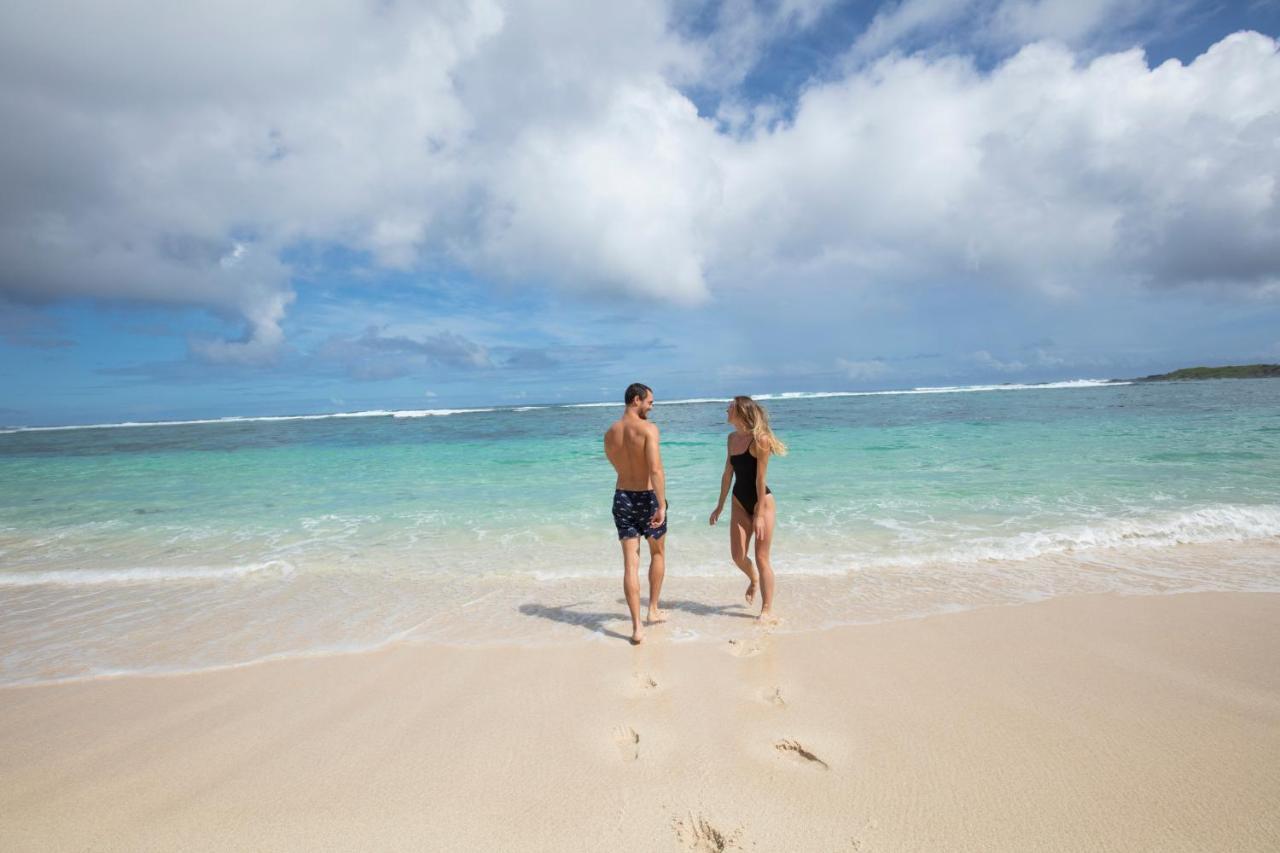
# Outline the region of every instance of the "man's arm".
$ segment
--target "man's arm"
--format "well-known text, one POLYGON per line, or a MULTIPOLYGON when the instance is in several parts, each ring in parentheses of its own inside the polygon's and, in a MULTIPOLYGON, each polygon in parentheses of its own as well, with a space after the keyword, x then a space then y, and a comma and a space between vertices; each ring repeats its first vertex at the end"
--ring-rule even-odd
POLYGON ((658 427, 650 424, 650 430, 647 437, 645 451, 649 473, 657 499, 658 508, 651 522, 652 526, 656 527, 661 525, 665 519, 666 510, 665 487, 665 477, 662 465, 659 446, 660 440, 658 427))
POLYGON ((606 458, 616 470, 618 466, 615 457, 615 449, 616 440, 613 428, 612 427, 604 433, 603 441, 604 451, 606 458))

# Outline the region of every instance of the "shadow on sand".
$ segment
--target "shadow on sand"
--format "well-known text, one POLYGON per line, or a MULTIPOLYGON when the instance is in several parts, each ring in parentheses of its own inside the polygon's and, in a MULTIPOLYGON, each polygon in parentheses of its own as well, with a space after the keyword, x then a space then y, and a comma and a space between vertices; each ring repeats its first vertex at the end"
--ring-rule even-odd
MULTIPOLYGON (((755 618, 750 612, 742 612, 745 605, 738 603, 726 605, 710 605, 695 601, 663 599, 660 603, 662 610, 676 610, 700 616, 722 616, 749 619, 755 618)), ((626 606, 626 598, 619 598, 615 601, 624 607, 626 606)), ((647 606, 647 599, 642 599, 642 605, 647 606)))
MULTIPOLYGON (((625 608, 626 604, 625 598, 618 598, 617 603, 623 606, 623 611, 605 612, 595 612, 574 610, 587 602, 556 606, 549 606, 537 603, 527 603, 520 605, 518 609, 522 614, 581 627, 588 631, 619 639, 629 640, 628 636, 604 626, 608 622, 625 622, 628 618, 625 608)), ((743 604, 711 605, 689 600, 664 600, 661 605, 664 610, 676 610, 700 616, 719 616, 754 619, 751 613, 742 611, 743 604)), ((647 607, 647 599, 641 599, 642 608, 647 607)))
POLYGON ((521 604, 518 609, 522 614, 579 626, 591 632, 597 632, 609 637, 625 640, 630 640, 628 636, 603 626, 606 621, 615 621, 626 616, 615 612, 592 612, 573 610, 584 603, 580 602, 573 604, 553 607, 535 603, 521 604))

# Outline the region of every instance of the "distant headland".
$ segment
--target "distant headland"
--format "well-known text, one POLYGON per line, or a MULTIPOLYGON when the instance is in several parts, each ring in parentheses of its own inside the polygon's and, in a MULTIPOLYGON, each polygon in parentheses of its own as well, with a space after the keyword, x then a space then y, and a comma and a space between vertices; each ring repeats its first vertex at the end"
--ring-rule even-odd
POLYGON ((1132 380, 1136 382, 1172 381, 1235 378, 1273 378, 1280 377, 1280 364, 1255 364, 1214 367, 1196 367, 1180 369, 1169 373, 1146 376, 1132 380))

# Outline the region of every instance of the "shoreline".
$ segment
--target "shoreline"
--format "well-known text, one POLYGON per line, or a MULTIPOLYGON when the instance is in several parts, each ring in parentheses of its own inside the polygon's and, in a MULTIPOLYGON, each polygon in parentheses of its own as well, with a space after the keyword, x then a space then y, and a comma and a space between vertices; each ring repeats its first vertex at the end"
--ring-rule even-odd
POLYGON ((1280 841, 1280 594, 1195 592, 1155 596, 1092 595, 790 635, 746 627, 729 641, 674 643, 659 625, 640 648, 612 642, 538 648, 472 648, 401 644, 371 652, 267 662, 218 671, 0 688, 0 847, 7 849, 529 849, 544 850, 849 849, 1079 849, 1264 850, 1280 841))
MULTIPOLYGON (((524 581, 506 576, 481 578, 441 589, 430 576, 387 582, 384 576, 370 578, 357 600, 346 591, 355 575, 299 572, 288 576, 229 581, 215 587, 173 585, 166 611, 141 623, 132 607, 147 585, 93 586, 92 591, 120 613, 110 633, 91 634, 103 625, 90 621, 51 629, 19 615, 0 631, 0 645, 11 644, 0 689, 135 677, 174 677, 284 661, 363 653, 400 645, 452 648, 559 648, 610 643, 628 638, 629 621, 617 574, 524 581), (220 596, 225 608, 207 615, 201 612, 204 592, 220 596), (358 602, 363 608, 363 621, 342 625, 342 614, 358 602), (87 642, 82 648, 64 646, 62 637, 79 629, 87 642)), ((1239 542, 1186 544, 1154 548, 1102 549, 1020 560, 924 565, 909 571, 868 566, 837 575, 779 571, 781 635, 804 634, 846 626, 871 625, 1092 594, 1165 595, 1204 591, 1280 593, 1273 568, 1280 559, 1280 538, 1239 542)), ((756 610, 742 605, 743 578, 723 570, 716 576, 687 575, 681 566, 669 569, 662 605, 680 613, 669 639, 681 643, 715 643, 736 636, 756 610)), ((60 606, 61 586, 25 590, 21 607, 38 614, 60 606)))

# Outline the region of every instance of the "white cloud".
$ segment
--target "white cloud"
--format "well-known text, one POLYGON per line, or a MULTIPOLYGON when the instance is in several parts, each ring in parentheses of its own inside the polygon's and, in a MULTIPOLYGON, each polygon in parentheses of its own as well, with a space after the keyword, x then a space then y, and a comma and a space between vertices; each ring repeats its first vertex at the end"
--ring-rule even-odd
POLYGON ((1184 12, 1185 2, 1158 0, 1001 0, 991 15, 990 27, 999 36, 1018 45, 1049 38, 1074 45, 1095 36, 1103 29, 1119 33, 1149 15, 1171 16, 1184 12))
POLYGON ((1151 70, 1138 49, 1081 62, 1065 46, 1033 44, 985 74, 961 58, 895 57, 804 93, 792 123, 760 131, 727 153, 721 240, 711 265, 735 281, 805 279, 882 284, 976 279, 1032 287, 1057 296, 1138 281, 1161 285, 1226 281, 1260 288, 1280 278, 1280 151, 1272 143, 1280 134, 1280 60, 1273 40, 1253 32, 1227 37, 1188 66, 1173 60, 1151 70))
POLYGON ((708 243, 704 221, 719 199, 719 167, 712 155, 718 143, 711 125, 699 119, 691 103, 667 87, 657 82, 641 87, 619 88, 592 124, 533 125, 516 136, 503 160, 493 164, 488 190, 491 202, 468 255, 473 264, 502 272, 507 278, 559 278, 570 286, 628 292, 680 302, 696 302, 706 297, 703 254, 708 243))
POLYGON ((924 31, 934 31, 952 24, 961 16, 975 8, 979 0, 902 0, 877 12, 868 26, 851 47, 849 52, 852 58, 859 59, 880 56, 908 36, 924 31))
POLYGON ((842 358, 837 358, 835 363, 838 371, 851 380, 856 381, 870 380, 881 377, 888 372, 888 365, 881 359, 861 360, 849 360, 842 358))
POLYGON ((1028 367, 1024 362, 1017 360, 1001 360, 992 355, 989 351, 980 350, 971 354, 972 360, 980 366, 1006 373, 1024 372, 1028 367))
MULTIPOLYGON (((293 297, 287 248, 312 242, 367 252, 379 267, 404 270, 433 258, 497 278, 688 304, 743 289, 776 294, 799 282, 823 288, 983 279, 1062 296, 1132 283, 1243 285, 1264 296, 1280 288, 1280 151, 1280 62, 1274 41, 1258 34, 1231 35, 1192 63, 1148 67, 1140 50, 1096 56, 1046 41, 1028 45, 987 73, 959 55, 888 56, 806 89, 790 118, 741 104, 730 136, 697 112, 680 85, 733 85, 772 37, 815 25, 830 4, 824 0, 738 7, 745 21, 698 42, 675 32, 663 5, 478 0, 429 4, 227 3, 211 6, 9 2, 0 9, 0 172, 0 296, 30 302, 81 296, 205 307, 246 324, 241 341, 192 341, 192 351, 208 360, 246 363, 270 361, 283 342, 281 322, 293 297)), ((1113 16, 1140 15, 1144 4, 1122 0, 1076 6, 1007 0, 998 7, 1010 38, 1088 36, 1113 16)), ((959 0, 905 0, 878 24, 882 47, 963 7, 959 0)))
POLYGON ((280 326, 288 305, 294 300, 294 293, 287 291, 273 290, 247 300, 241 307, 247 327, 244 338, 238 341, 198 338, 190 339, 189 345, 193 353, 207 361, 220 364, 268 364, 274 362, 284 341, 284 333, 280 326))

